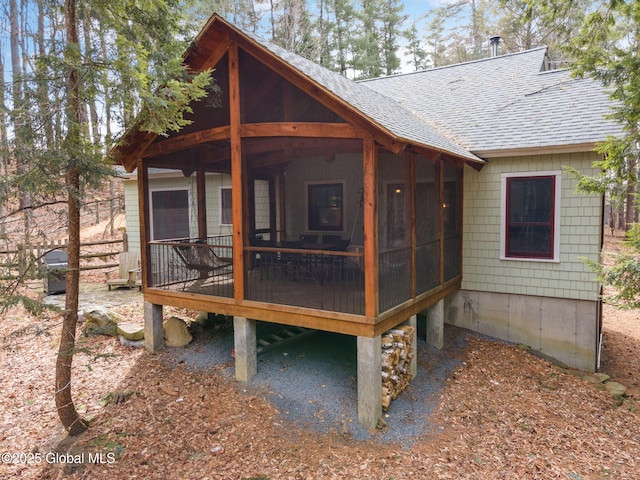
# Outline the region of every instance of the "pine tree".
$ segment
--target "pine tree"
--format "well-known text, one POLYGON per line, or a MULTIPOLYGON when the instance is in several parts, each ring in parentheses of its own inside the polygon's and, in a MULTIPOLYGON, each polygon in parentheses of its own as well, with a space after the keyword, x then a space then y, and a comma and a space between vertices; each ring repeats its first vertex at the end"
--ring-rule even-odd
POLYGON ((415 21, 410 28, 405 31, 404 35, 408 42, 406 54, 404 55, 410 57, 408 63, 413 66, 415 71, 419 71, 429 67, 428 53, 423 46, 422 42, 418 35, 418 31, 415 21))
POLYGON ((350 0, 330 0, 334 16, 334 26, 332 30, 332 42, 329 43, 333 46, 334 65, 333 69, 342 75, 347 77, 347 71, 350 64, 350 53, 352 49, 353 39, 352 34, 353 30, 353 23, 355 16, 355 8, 350 0))
POLYGON ((353 68, 357 73, 357 78, 373 78, 381 76, 383 72, 383 63, 380 49, 380 45, 382 40, 382 34, 379 22, 382 0, 361 0, 361 8, 357 14, 360 26, 359 31, 359 35, 354 38, 353 45, 353 58, 352 62, 353 68))
MULTIPOLYGON (((183 114, 190 110, 190 103, 203 97, 210 82, 210 71, 191 76, 180 61, 186 45, 184 25, 179 15, 182 5, 178 0, 159 0, 149 3, 120 0, 100 1, 66 0, 63 8, 46 9, 46 3, 37 1, 21 10, 26 15, 36 15, 37 33, 47 37, 35 39, 35 46, 25 46, 24 32, 16 29, 18 37, 13 45, 13 107, 5 125, 5 132, 12 132, 9 153, 12 159, 0 181, 0 206, 15 208, 13 200, 20 191, 29 201, 29 210, 60 201, 66 205, 65 217, 59 223, 68 227, 68 269, 66 277, 66 299, 56 371, 55 401, 62 424, 73 435, 85 430, 86 424, 73 405, 71 375, 78 311, 80 226, 79 214, 87 193, 111 175, 112 168, 104 159, 104 153, 111 140, 102 140, 114 122, 118 122, 123 127, 134 118, 142 130, 159 133, 186 125, 183 114), (108 127, 101 131, 98 127, 96 101, 105 101, 110 100, 108 127), (111 108, 116 105, 123 108, 116 116, 111 108), (20 57, 29 53, 30 63, 24 63, 20 57), (52 134, 38 135, 49 130, 52 134)), ((0 304, 5 307, 16 302, 11 285, 3 283, 0 304)), ((34 25, 26 17, 19 21, 16 15, 14 25, 34 25)))
POLYGON ((400 57, 398 57, 399 41, 404 35, 402 27, 408 16, 403 14, 404 6, 401 0, 383 0, 381 12, 382 35, 381 44, 382 67, 386 75, 391 75, 398 72, 401 65, 400 57))

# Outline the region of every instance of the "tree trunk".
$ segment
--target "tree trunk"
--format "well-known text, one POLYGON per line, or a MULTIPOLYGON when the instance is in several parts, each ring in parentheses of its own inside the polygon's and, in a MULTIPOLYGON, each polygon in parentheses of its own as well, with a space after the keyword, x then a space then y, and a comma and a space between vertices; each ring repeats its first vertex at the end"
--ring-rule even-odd
POLYGON ((628 172, 629 172, 627 181, 626 202, 626 207, 625 230, 629 230, 634 222, 635 216, 635 196, 636 186, 635 182, 636 174, 636 159, 630 156, 627 161, 628 172))
MULTIPOLYGON (((20 58, 22 34, 20 27, 20 15, 17 0, 9 0, 10 29, 10 48, 12 71, 12 92, 14 116, 13 115, 15 145, 22 145, 13 149, 13 156, 16 163, 17 172, 21 174, 27 171, 26 161, 22 153, 27 150, 27 110, 25 102, 24 81, 22 66, 22 59, 20 58)), ((20 208, 24 215, 24 243, 29 244, 32 222, 32 216, 30 196, 24 189, 19 189, 19 202, 20 208)))
POLYGON ((68 60, 69 70, 67 77, 67 107, 68 131, 66 140, 67 150, 72 153, 65 179, 69 214, 68 225, 69 242, 68 249, 68 268, 66 282, 66 298, 59 352, 56 365, 56 381, 55 400, 61 422, 70 435, 78 435, 87 429, 87 422, 79 416, 72 399, 71 386, 72 363, 75 346, 75 339, 78 316, 80 224, 80 176, 78 155, 81 151, 81 125, 82 115, 79 94, 79 76, 75 66, 77 59, 78 47, 75 0, 65 0, 66 24, 66 47, 65 56, 68 60))
MULTIPOLYGON (((0 176, 8 175, 9 171, 8 164, 8 155, 7 118, 5 112, 7 110, 6 106, 4 88, 0 88, 0 176)), ((5 70, 2 55, 0 55, 0 78, 5 78, 5 70)), ((5 238, 6 233, 4 220, 0 224, 0 237, 5 238)), ((4 203, 0 203, 0 218, 5 218, 5 207, 4 203)))

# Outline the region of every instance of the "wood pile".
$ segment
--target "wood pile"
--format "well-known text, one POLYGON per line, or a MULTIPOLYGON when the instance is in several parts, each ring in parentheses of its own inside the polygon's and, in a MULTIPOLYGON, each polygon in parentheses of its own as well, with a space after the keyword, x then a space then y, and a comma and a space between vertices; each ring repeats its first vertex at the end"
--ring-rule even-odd
POLYGON ((401 326, 390 330, 382 336, 381 370, 382 376, 382 405, 383 411, 387 411, 392 400, 395 400, 408 385, 412 378, 410 365, 415 353, 412 347, 415 328, 411 326, 401 326))

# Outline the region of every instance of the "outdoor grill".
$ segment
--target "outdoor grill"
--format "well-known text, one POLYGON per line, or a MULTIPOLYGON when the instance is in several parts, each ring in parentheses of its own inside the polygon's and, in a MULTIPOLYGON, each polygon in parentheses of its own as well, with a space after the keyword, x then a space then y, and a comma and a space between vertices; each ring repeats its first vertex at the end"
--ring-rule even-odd
POLYGON ((42 262, 45 270, 44 283, 44 290, 46 294, 66 293, 66 273, 68 266, 68 258, 66 253, 61 250, 52 250, 44 255, 42 262))

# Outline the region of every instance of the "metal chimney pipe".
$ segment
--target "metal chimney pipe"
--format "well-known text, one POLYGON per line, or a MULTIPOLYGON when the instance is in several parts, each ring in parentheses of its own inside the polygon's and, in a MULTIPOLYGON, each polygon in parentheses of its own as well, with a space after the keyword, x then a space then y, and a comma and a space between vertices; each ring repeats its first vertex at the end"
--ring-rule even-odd
POLYGON ((492 58, 498 56, 499 54, 499 46, 501 38, 500 36, 494 36, 490 38, 490 53, 492 58))

